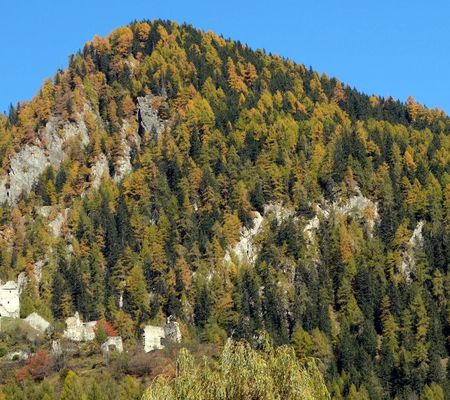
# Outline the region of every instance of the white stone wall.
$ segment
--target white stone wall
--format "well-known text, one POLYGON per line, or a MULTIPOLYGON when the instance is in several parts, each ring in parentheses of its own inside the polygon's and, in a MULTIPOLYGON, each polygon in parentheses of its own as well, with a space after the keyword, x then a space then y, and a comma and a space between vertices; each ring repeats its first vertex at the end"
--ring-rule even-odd
POLYGON ((101 345, 101 349, 104 355, 105 355, 110 352, 110 349, 113 348, 116 352, 121 353, 123 352, 123 345, 122 338, 119 336, 110 337, 106 338, 108 339, 101 345))
POLYGON ((147 352, 159 349, 163 349, 164 347, 161 342, 161 339, 165 337, 164 328, 156 326, 147 325, 144 329, 143 339, 144 343, 144 351, 147 352))
POLYGON ((75 341, 92 341, 95 337, 95 327, 98 321, 92 321, 83 323, 80 317, 78 312, 76 312, 74 317, 70 317, 66 319, 66 328, 63 334, 63 336, 70 340, 75 341))
POLYGON ((19 289, 16 283, 12 281, 7 282, 7 283, 0 287, 0 317, 20 318, 20 300, 19 289))
POLYGON ((95 339, 95 329, 97 322, 98 321, 91 321, 83 324, 84 331, 83 332, 83 341, 90 341, 95 339))

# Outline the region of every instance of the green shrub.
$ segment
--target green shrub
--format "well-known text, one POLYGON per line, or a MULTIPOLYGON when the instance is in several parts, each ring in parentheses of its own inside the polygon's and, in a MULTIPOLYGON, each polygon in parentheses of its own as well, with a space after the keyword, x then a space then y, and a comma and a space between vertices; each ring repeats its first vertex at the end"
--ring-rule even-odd
POLYGON ((0 357, 2 357, 6 355, 7 351, 7 350, 6 346, 2 343, 0 345, 0 357))

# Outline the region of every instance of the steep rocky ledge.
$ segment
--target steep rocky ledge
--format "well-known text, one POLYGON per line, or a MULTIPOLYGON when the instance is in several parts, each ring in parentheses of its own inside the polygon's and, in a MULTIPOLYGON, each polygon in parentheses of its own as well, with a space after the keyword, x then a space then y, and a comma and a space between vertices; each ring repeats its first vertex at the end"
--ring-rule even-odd
POLYGON ((225 263, 231 263, 234 256, 239 263, 247 263, 254 266, 259 253, 259 247, 257 241, 257 237, 262 231, 267 223, 271 218, 275 218, 278 224, 289 218, 296 218, 294 215, 294 211, 285 207, 280 203, 271 203, 264 206, 264 215, 261 215, 258 211, 254 211, 253 225, 252 228, 242 228, 239 240, 234 246, 226 251, 224 258, 225 263))
POLYGON ((39 177, 49 165, 59 166, 63 160, 64 156, 64 144, 71 138, 79 137, 81 143, 85 146, 89 143, 89 139, 86 126, 83 117, 79 114, 75 123, 65 122, 60 129, 62 123, 59 119, 53 118, 48 122, 41 136, 41 143, 39 146, 35 144, 27 144, 10 159, 10 165, 8 173, 0 179, 0 203, 7 203, 14 206, 22 193, 29 193, 32 189, 39 177))
POLYGON ((423 244, 423 235, 422 233, 425 222, 423 221, 419 221, 416 226, 407 244, 406 249, 403 254, 400 269, 401 272, 409 283, 412 279, 411 276, 414 272, 416 267, 416 260, 415 255, 416 251, 420 249, 423 244))
MULTIPOLYGON (((58 167, 63 161, 65 154, 65 145, 68 140, 78 137, 82 145, 86 147, 89 143, 88 131, 82 113, 77 116, 76 122, 65 122, 57 118, 53 118, 48 122, 40 135, 40 141, 36 144, 28 144, 22 147, 10 160, 7 174, 0 178, 0 203, 6 203, 14 206, 22 193, 28 194, 32 190, 38 179, 48 166, 52 165, 58 167)), ((156 138, 163 132, 167 125, 167 121, 160 117, 159 110, 165 99, 151 95, 137 98, 137 118, 139 122, 139 129, 143 132, 148 132, 156 138)), ((121 132, 122 138, 123 155, 117 162, 113 178, 115 182, 119 182, 132 171, 131 156, 131 145, 139 147, 141 139, 137 131, 132 136, 125 134, 131 125, 124 119, 121 132)), ((102 154, 92 167, 91 176, 93 189, 98 188, 102 176, 109 173, 107 155, 102 154)), ((89 111, 90 107, 86 104, 85 111, 89 111)))
POLYGON ((160 117, 158 113, 161 103, 166 100, 162 97, 157 97, 150 94, 146 96, 137 98, 138 106, 138 119, 141 127, 144 132, 148 132, 155 135, 156 138, 162 133, 165 128, 165 123, 160 117))

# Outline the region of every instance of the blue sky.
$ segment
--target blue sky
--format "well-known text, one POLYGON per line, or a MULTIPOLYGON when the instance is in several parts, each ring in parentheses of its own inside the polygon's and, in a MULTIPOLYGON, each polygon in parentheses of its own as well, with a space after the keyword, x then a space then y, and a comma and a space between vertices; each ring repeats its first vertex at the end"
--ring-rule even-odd
POLYGON ((45 78, 54 76, 57 69, 66 67, 69 54, 74 53, 96 34, 106 35, 112 30, 133 20, 161 18, 190 23, 205 30, 212 30, 225 36, 245 42, 254 48, 264 48, 269 52, 277 53, 336 77, 366 93, 397 98, 404 100, 410 95, 430 107, 440 107, 450 114, 450 22, 450 2, 435 0, 424 1, 412 0, 338 0, 256 1, 134 0, 66 0, 62 1, 38 0, 3 0, 1 4, 0 110, 7 110, 10 103, 30 99, 37 91, 45 78))

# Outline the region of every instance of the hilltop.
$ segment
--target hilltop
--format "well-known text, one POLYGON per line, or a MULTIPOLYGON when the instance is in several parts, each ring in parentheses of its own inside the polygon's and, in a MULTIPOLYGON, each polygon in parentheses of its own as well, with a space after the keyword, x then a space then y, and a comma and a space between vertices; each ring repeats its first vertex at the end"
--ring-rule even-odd
POLYGON ((300 361, 315 358, 333 398, 407 399, 414 395, 449 392, 448 366, 450 323, 450 119, 440 110, 425 108, 410 97, 406 103, 364 94, 327 75, 223 37, 168 21, 141 21, 117 29, 105 38, 95 37, 71 58, 67 69, 58 71, 31 101, 21 103, 0 119, 0 275, 3 281, 21 279, 20 312, 22 319, 35 311, 56 326, 77 311, 85 321, 100 320, 111 324, 129 348, 137 342, 146 323, 161 325, 169 315, 179 322, 185 344, 223 347, 229 337, 245 340, 257 349, 265 335, 276 346, 290 346, 300 361))

